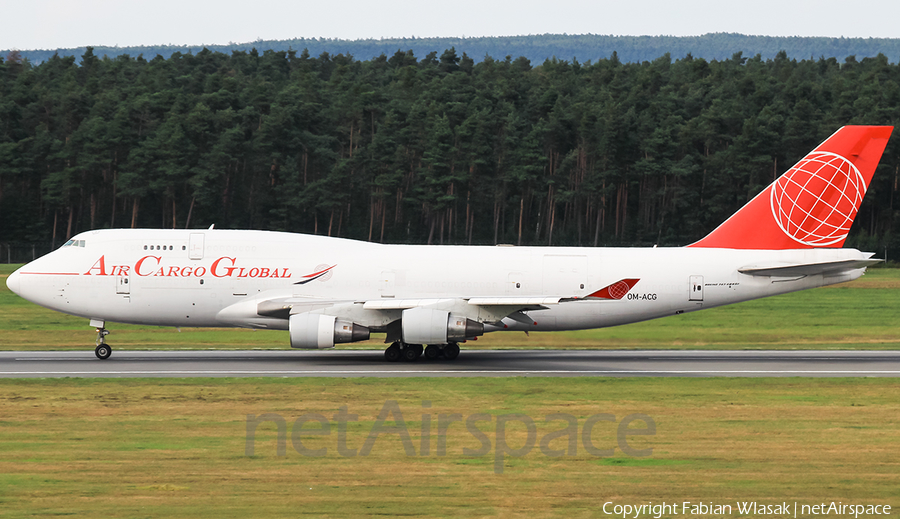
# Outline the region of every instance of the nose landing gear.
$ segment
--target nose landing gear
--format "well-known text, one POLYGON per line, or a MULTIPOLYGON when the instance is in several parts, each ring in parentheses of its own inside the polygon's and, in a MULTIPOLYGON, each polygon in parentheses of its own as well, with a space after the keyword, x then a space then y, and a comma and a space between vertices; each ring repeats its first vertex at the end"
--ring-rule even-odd
POLYGON ((112 351, 111 346, 106 343, 105 338, 110 332, 105 327, 105 322, 103 321, 91 320, 91 326, 95 326, 97 331, 97 335, 95 353, 98 359, 105 360, 109 358, 112 351))

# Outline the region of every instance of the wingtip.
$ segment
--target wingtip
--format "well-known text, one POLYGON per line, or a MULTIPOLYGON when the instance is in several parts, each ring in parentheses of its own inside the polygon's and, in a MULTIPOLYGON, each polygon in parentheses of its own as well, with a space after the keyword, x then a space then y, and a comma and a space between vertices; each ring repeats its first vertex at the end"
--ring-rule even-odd
POLYGON ((640 281, 640 279, 630 278, 626 278, 618 281, 590 294, 585 298, 620 300, 640 281))

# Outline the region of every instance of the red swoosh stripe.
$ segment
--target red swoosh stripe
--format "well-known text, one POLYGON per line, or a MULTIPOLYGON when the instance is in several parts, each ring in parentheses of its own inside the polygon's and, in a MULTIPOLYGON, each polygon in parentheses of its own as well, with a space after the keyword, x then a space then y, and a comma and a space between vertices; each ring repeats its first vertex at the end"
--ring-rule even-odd
POLYGON ((305 278, 309 278, 317 276, 322 274, 330 270, 336 266, 337 265, 332 265, 332 266, 317 272, 307 275, 301 277, 305 278))

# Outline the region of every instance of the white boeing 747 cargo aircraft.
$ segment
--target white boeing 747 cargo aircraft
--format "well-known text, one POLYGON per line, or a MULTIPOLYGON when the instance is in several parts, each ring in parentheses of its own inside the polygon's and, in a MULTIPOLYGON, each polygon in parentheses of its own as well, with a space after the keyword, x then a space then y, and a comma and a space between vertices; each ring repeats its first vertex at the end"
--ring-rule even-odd
POLYGON ((705 238, 682 248, 605 248, 387 245, 318 236, 247 230, 176 230, 125 229, 82 232, 55 251, 16 270, 6 281, 11 290, 28 300, 51 309, 86 318, 97 330, 96 357, 109 358, 106 322, 169 326, 226 326, 288 330, 292 348, 321 348, 368 339, 371 332, 386 332, 386 359, 457 358, 460 343, 488 332, 573 330, 614 326, 857 279, 876 261, 871 253, 841 248, 890 136, 893 127, 849 126, 841 128, 705 238))

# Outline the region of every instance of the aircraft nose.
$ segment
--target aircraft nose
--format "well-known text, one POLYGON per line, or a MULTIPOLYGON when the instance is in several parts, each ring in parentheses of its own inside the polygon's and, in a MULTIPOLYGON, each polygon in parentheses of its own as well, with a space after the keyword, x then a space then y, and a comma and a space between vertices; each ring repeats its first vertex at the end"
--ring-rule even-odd
POLYGON ((20 278, 21 276, 18 270, 8 275, 6 282, 7 287, 13 292, 18 295, 20 295, 20 278))

